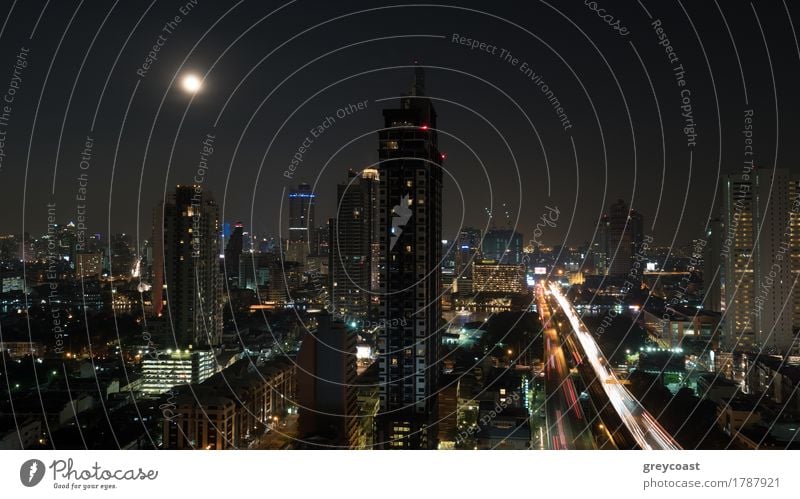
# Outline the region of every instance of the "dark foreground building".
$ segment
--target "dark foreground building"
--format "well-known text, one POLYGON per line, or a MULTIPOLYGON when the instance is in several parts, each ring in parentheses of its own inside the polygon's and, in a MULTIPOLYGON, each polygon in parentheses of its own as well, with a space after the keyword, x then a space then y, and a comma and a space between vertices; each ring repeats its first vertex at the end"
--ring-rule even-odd
POLYGON ((442 156, 438 150, 436 113, 426 94, 423 68, 416 68, 411 93, 400 98, 400 108, 384 110, 385 128, 379 132, 379 179, 378 198, 379 286, 380 304, 378 314, 381 326, 378 335, 381 416, 378 425, 377 446, 387 448, 436 448, 437 382, 438 367, 441 278, 438 266, 441 259, 442 156))

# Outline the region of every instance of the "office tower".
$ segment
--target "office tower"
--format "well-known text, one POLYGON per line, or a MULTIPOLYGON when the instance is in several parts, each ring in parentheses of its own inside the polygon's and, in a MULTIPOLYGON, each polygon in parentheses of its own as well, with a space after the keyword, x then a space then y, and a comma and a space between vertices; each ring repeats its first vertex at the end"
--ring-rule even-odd
POLYGON ((375 236, 374 231, 376 178, 372 175, 365 177, 350 169, 347 183, 337 185, 337 215, 333 222, 330 238, 333 250, 329 254, 329 271, 332 277, 332 284, 329 289, 329 296, 337 317, 346 321, 367 316, 371 295, 372 247, 375 236))
POLYGON ((504 264, 518 264, 523 262, 523 235, 510 229, 490 229, 485 234, 482 245, 483 258, 494 260, 504 264))
POLYGON ((202 382, 214 374, 215 366, 213 352, 206 350, 175 350, 167 349, 165 353, 145 354, 142 363, 142 392, 151 395, 162 394, 176 386, 202 382))
POLYGON ((466 277, 471 277, 472 268, 471 263, 479 256, 481 248, 481 229, 467 228, 462 229, 459 234, 456 244, 456 275, 463 275, 466 277))
POLYGON ((315 196, 310 185, 306 183, 301 183, 297 188, 289 193, 289 237, 290 241, 308 241, 308 233, 310 228, 314 228, 315 212, 315 196))
POLYGON ((297 383, 299 407, 299 424, 300 438, 305 440, 318 439, 326 445, 341 448, 356 448, 358 438, 358 412, 356 379, 357 375, 356 362, 357 333, 347 328, 344 322, 335 319, 330 314, 324 313, 317 316, 317 330, 305 333, 297 359, 298 365, 297 383))
POLYGON ((159 204, 155 210, 153 228, 154 254, 152 299, 155 315, 169 317, 178 349, 191 345, 217 345, 222 331, 221 277, 218 260, 220 249, 218 206, 209 192, 204 192, 200 185, 179 185, 170 199, 159 204))
POLYGON ((608 275, 624 275, 630 271, 632 264, 632 259, 640 247, 643 241, 643 219, 641 214, 627 207, 625 201, 620 199, 611 205, 608 213, 601 218, 598 229, 598 236, 600 237, 601 253, 606 253, 606 267, 608 275))
POLYGON ((310 233, 315 227, 315 196, 310 185, 302 182, 297 188, 289 193, 289 233, 284 260, 304 263, 309 253, 310 243, 310 233))
POLYGON ((400 98, 400 108, 384 110, 385 128, 379 132, 379 167, 378 214, 380 255, 379 272, 379 327, 378 338, 381 411, 378 442, 389 448, 436 448, 437 383, 440 340, 439 324, 441 317, 441 278, 438 267, 441 257, 442 157, 438 149, 436 114, 431 101, 425 97, 423 68, 416 68, 411 93, 400 98))
POLYGON ((228 284, 233 287, 239 287, 239 264, 243 248, 243 226, 242 222, 237 222, 234 227, 229 236, 224 255, 224 275, 227 275, 228 284))

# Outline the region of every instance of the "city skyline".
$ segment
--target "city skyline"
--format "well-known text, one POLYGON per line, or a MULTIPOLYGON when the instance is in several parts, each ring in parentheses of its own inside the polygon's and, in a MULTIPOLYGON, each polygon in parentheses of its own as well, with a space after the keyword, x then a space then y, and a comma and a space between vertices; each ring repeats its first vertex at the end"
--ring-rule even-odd
MULTIPOLYGON (((800 52, 791 7, 781 1, 733 3, 631 0, 627 9, 597 1, 487 5, 480 1, 404 5, 355 0, 347 5, 314 0, 226 5, 188 1, 94 5, 43 1, 12 3, 0 25, 0 205, 5 212, 0 234, 0 450, 464 450, 639 450, 653 464, 697 450, 800 450, 800 146, 797 119, 800 52)), ((418 479, 416 466, 386 466, 382 480, 418 479)), ((20 468, 21 486, 34 487, 40 463, 20 468)), ((546 484, 574 476, 543 467, 546 484)), ((650 465, 644 465, 641 487, 651 488, 650 465)))

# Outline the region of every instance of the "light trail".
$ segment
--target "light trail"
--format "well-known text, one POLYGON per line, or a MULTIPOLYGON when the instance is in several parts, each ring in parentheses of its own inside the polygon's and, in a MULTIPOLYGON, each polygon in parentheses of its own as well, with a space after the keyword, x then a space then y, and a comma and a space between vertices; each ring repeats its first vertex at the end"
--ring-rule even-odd
POLYGON ((572 306, 556 284, 550 282, 549 290, 570 322, 574 333, 584 351, 585 357, 592 367, 612 406, 619 415, 623 423, 642 449, 677 450, 682 448, 673 438, 646 410, 641 404, 620 381, 610 368, 607 360, 599 348, 593 337, 581 320, 572 306))

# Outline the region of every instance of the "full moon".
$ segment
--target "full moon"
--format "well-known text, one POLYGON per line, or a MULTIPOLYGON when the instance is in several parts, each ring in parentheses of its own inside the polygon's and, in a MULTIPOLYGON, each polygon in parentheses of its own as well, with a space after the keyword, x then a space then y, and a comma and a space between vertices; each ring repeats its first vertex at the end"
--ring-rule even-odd
POLYGON ((181 85, 185 91, 190 93, 194 93, 198 91, 201 87, 202 83, 199 77, 190 73, 182 78, 181 85))

